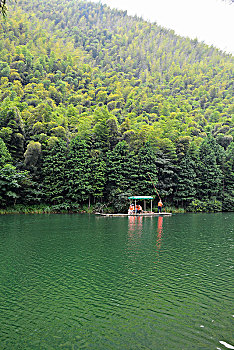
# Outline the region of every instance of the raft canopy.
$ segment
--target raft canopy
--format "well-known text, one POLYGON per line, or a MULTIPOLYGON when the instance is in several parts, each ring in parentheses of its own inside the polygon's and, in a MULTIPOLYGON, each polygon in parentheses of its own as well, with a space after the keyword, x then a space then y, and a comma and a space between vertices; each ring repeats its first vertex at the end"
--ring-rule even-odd
POLYGON ((136 201, 139 200, 144 200, 144 212, 146 212, 146 200, 150 200, 151 202, 151 213, 152 211, 152 202, 154 198, 155 197, 149 196, 131 196, 127 198, 130 200, 134 200, 135 202, 135 208, 136 206, 136 201))
POLYGON ((130 196, 132 197, 128 197, 128 199, 137 200, 148 200, 146 199, 151 200, 155 199, 151 196, 130 196))

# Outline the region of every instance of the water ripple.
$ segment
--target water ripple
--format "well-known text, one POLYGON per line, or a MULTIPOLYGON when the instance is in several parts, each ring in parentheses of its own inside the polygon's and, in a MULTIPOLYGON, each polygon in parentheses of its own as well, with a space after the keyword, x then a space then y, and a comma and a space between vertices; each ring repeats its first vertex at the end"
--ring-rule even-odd
POLYGON ((1 330, 0 349, 24 350, 55 349, 149 349, 156 350, 177 348, 186 350, 195 349, 225 349, 233 345, 232 331, 233 317, 231 311, 233 296, 232 288, 233 274, 231 254, 231 220, 234 214, 216 215, 187 215, 156 219, 145 218, 141 221, 129 222, 127 218, 107 219, 79 215, 37 216, 16 216, 0 218, 1 231, 0 260, 0 312, 1 330))

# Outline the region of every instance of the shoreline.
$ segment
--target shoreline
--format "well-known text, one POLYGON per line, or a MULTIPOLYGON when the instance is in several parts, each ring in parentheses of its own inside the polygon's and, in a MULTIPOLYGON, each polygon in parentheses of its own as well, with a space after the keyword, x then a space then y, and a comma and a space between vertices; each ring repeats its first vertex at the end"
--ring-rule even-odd
MULTIPOLYGON (((97 214, 97 210, 93 207, 89 207, 85 206, 72 209, 60 209, 55 206, 43 205, 36 206, 38 205, 26 206, 21 205, 17 205, 13 207, 4 208, 0 209, 0 215, 21 214, 27 215, 28 214, 97 214)), ((182 208, 165 207, 165 213, 171 214, 194 213, 227 213, 227 211, 186 211, 186 209, 182 208)), ((119 213, 114 213, 113 208, 109 208, 105 211, 104 216, 115 216, 119 213)), ((154 213, 157 214, 157 212, 155 209, 154 213)))

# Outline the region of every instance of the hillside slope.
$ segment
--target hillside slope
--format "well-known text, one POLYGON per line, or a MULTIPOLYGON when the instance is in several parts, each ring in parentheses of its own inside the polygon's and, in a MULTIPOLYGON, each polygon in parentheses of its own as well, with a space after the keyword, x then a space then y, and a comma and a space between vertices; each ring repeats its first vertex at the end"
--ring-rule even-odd
MULTIPOLYGON (((135 193, 141 190, 134 185, 136 179, 123 170, 129 166, 140 175, 142 187, 141 191, 152 193, 150 181, 141 169, 141 159, 146 158, 145 170, 148 166, 162 194, 169 204, 188 206, 196 199, 210 201, 220 200, 226 209, 231 208, 233 199, 233 116, 234 112, 233 95, 233 57, 197 41, 180 37, 170 31, 136 17, 130 17, 123 11, 112 10, 103 5, 79 1, 63 1, 23 0, 15 5, 7 21, 1 21, 0 40, 0 136, 4 150, 10 154, 1 161, 4 168, 10 159, 16 172, 25 172, 34 183, 30 188, 40 183, 40 191, 33 196, 57 205, 65 201, 70 204, 102 201, 112 203, 114 197, 123 193, 135 193), (87 165, 91 173, 100 168, 100 173, 94 183, 100 182, 94 193, 91 189, 92 176, 80 182, 76 198, 69 195, 69 186, 61 187, 60 195, 51 196, 48 183, 54 184, 46 164, 51 151, 54 159, 57 152, 62 152, 65 164, 69 164, 72 148, 81 147, 90 161, 87 165), (116 151, 123 163, 119 168, 121 181, 110 179, 111 169, 117 172, 113 157, 116 151), (212 158, 205 160, 203 153, 205 148, 212 158), (211 172, 204 177, 204 172, 208 164, 211 172), (218 182, 213 184, 213 176, 218 182), (84 196, 78 196, 83 190, 84 196), (132 155, 130 163, 129 151, 132 155)), ((13 197, 6 197, 4 206, 22 200, 22 194, 12 191, 13 197)), ((69 179, 70 187, 76 181, 70 170, 65 167, 63 177, 69 179)), ((6 195, 3 188, 2 197, 6 195)), ((29 202, 34 200, 29 196, 29 202)))

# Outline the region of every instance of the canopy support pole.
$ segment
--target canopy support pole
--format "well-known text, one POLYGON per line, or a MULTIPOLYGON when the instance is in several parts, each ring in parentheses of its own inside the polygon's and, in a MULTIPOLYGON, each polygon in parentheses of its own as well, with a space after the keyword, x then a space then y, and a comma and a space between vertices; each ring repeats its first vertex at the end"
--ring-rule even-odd
POLYGON ((152 212, 152 198, 151 200, 151 214, 152 212))

